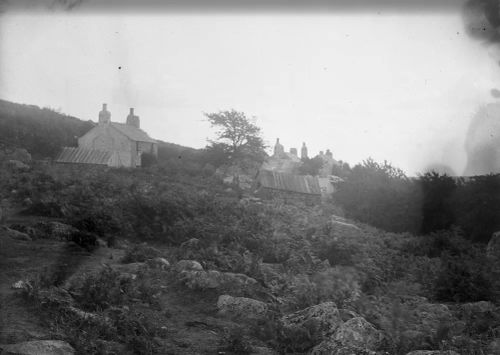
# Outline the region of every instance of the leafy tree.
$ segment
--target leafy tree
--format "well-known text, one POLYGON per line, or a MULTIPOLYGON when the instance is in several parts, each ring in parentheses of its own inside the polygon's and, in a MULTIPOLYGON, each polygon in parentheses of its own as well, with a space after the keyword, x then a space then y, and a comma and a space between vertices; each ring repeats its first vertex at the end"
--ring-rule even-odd
POLYGON ((466 233, 469 239, 474 241, 487 242, 490 238, 492 234, 500 229, 500 174, 492 174, 481 176, 475 176, 459 183, 453 198, 453 205, 457 223, 466 233))
POLYGON ((335 200, 342 205, 346 213, 350 217, 386 230, 395 232, 412 231, 417 231, 420 224, 420 193, 415 183, 405 175, 401 169, 394 167, 386 161, 379 163, 370 158, 353 167, 349 175, 339 187, 339 191, 335 194, 335 200))
POLYGON ((455 221, 452 200, 456 188, 456 184, 454 179, 446 174, 442 175, 436 172, 429 172, 419 177, 418 181, 423 195, 422 212, 422 221, 421 232, 425 234, 434 231, 450 228, 455 221))
POLYGON ((253 163, 259 163, 263 161, 266 155, 265 150, 265 145, 261 136, 261 129, 249 120, 244 113, 233 109, 228 111, 221 111, 217 113, 204 113, 212 127, 219 129, 216 133, 217 138, 215 141, 209 140, 210 144, 206 149, 219 158, 214 160, 223 161, 228 164, 246 165, 253 163))

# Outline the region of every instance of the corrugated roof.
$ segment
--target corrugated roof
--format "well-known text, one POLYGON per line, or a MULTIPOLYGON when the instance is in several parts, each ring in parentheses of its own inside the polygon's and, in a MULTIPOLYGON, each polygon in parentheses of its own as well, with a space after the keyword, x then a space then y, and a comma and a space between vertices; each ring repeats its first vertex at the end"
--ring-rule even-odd
POLYGON ((121 123, 111 122, 110 125, 129 138, 134 141, 156 143, 156 141, 149 137, 147 133, 140 129, 133 126, 121 123))
POLYGON ((321 195, 321 189, 317 178, 312 176, 304 176, 265 170, 260 170, 258 180, 261 185, 266 188, 288 191, 308 194, 321 195))
POLYGON ((108 151, 103 151, 91 149, 68 147, 64 147, 57 157, 56 156, 55 162, 60 163, 76 163, 87 164, 108 165, 112 153, 108 151))

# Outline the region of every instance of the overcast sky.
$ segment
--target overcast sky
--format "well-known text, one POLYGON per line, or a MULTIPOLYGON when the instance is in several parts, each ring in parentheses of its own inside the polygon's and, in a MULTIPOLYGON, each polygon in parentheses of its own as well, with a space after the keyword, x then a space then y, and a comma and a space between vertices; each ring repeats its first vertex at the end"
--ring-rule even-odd
POLYGON ((492 101, 490 89, 500 86, 497 65, 491 58, 491 49, 465 35, 459 1, 456 6, 440 12, 344 11, 338 14, 261 12, 257 13, 194 13, 96 11, 86 12, 77 8, 70 13, 6 11, 0 19, 0 99, 51 107, 80 118, 96 120, 102 104, 107 102, 113 121, 124 122, 129 107, 135 107, 143 129, 155 138, 197 148, 204 147, 212 132, 202 113, 234 108, 256 118, 256 122, 263 130, 265 140, 272 146, 277 136, 287 150, 306 142, 312 154, 330 148, 335 158, 354 164, 370 156, 379 161, 386 159, 413 175, 433 164, 446 164, 458 174, 462 172, 466 161, 464 139, 470 118, 480 105, 492 101))

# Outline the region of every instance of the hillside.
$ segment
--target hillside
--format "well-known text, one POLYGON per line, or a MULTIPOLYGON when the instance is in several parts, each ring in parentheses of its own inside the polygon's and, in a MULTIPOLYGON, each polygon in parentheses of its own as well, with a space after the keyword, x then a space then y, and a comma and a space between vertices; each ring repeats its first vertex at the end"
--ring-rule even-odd
MULTIPOLYGON (((35 159, 46 158, 53 158, 63 146, 77 146, 77 138, 82 136, 96 124, 92 120, 85 121, 78 118, 57 112, 52 109, 0 100, 0 148, 25 148, 35 159)), ((168 142, 159 141, 159 161, 163 162, 173 159, 183 158, 189 161, 194 159, 198 151, 195 149, 168 142)))
POLYGON ((500 311, 498 304, 498 245, 490 242, 488 254, 484 247, 468 242, 458 230, 417 237, 406 233, 389 233, 342 217, 338 207, 330 204, 311 206, 253 199, 229 189, 213 177, 164 175, 161 168, 121 170, 42 165, 35 164, 21 171, 11 168, 0 171, 3 216, 0 237, 0 266, 4 272, 0 281, 0 347, 12 352, 20 347, 37 346, 37 351, 51 344, 81 354, 404 354, 419 350, 433 350, 437 352, 414 352, 410 354, 497 354, 499 349, 500 311))
POLYGON ((35 158, 40 158, 53 157, 64 146, 77 146, 77 137, 79 137, 92 128, 94 124, 92 121, 83 121, 75 117, 62 114, 48 108, 40 108, 37 106, 13 103, 4 100, 0 100, 0 144, 4 147, 26 148, 35 158))

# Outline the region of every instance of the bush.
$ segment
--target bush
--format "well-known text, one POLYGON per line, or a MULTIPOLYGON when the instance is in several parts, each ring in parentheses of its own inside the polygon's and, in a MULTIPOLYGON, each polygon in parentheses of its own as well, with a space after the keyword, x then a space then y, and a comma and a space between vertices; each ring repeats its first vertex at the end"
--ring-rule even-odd
POLYGON ((293 309, 301 309, 328 301, 333 301, 340 307, 353 302, 361 295, 361 291, 359 283, 359 276, 353 268, 341 267, 335 267, 316 273, 311 276, 302 274, 293 278, 290 283, 290 302, 293 309))
POLYGON ((86 232, 81 231, 77 231, 72 233, 70 237, 70 241, 74 242, 74 243, 90 252, 94 250, 97 246, 98 245, 97 240, 97 236, 94 234, 86 232))
POLYGON ((140 244, 128 249, 125 255, 122 260, 123 263, 145 262, 147 260, 162 256, 162 254, 159 250, 144 243, 145 244, 140 244))
POLYGON ((227 351, 233 354, 247 355, 252 353, 252 348, 247 336, 243 328, 239 326, 234 327, 229 329, 225 328, 223 337, 221 341, 220 349, 223 353, 227 351))
POLYGON ((435 298, 442 301, 463 302, 473 302, 487 300, 493 300, 492 280, 487 263, 485 263, 485 258, 476 257, 472 257, 462 254, 457 256, 445 252, 441 258, 441 268, 435 284, 435 298))

